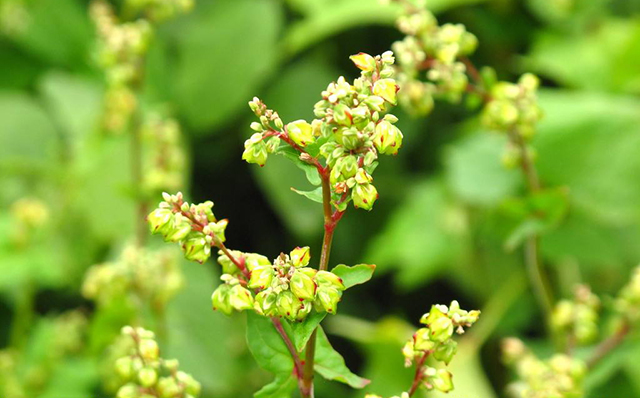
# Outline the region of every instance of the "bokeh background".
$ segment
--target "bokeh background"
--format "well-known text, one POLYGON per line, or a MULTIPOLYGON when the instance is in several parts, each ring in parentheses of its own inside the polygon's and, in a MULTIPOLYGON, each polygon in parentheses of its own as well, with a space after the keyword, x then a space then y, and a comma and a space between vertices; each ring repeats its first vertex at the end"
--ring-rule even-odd
MULTIPOLYGON (((0 346, 10 350, 17 329, 22 341, 15 371, 24 382, 38 381, 33 397, 70 398, 110 396, 100 385, 105 343, 119 326, 117 314, 97 317, 94 305, 80 294, 81 283, 89 266, 116 257, 125 242, 131 239, 135 219, 128 160, 129 140, 124 136, 102 134, 100 123, 105 85, 103 74, 94 64, 95 34, 85 0, 0 0, 0 346), (92 320, 76 354, 42 365, 56 337, 51 327, 57 315, 77 307, 92 320), (35 198, 46 204, 50 219, 33 245, 17 245, 14 204, 22 198, 35 198)), ((337 229, 330 264, 377 263, 375 279, 348 292, 337 314, 324 322, 331 341, 354 371, 373 380, 367 391, 389 396, 405 390, 411 382, 411 370, 404 369, 400 348, 431 304, 458 299, 463 308, 482 308, 484 317, 462 341, 461 351, 452 364, 456 387, 453 397, 488 398, 504 396, 504 386, 512 377, 500 361, 499 339, 515 334, 543 353, 553 349, 544 339, 541 315, 527 286, 521 252, 504 244, 513 226, 500 205, 525 189, 519 172, 500 167, 504 136, 480 131, 476 112, 461 104, 438 103, 429 118, 416 119, 396 110, 406 139, 396 158, 384 158, 375 175, 380 198, 371 212, 350 209, 337 229)), ((198 0, 194 12, 161 25, 150 49, 143 92, 145 102, 159 104, 180 122, 188 155, 186 197, 193 201, 214 200, 216 215, 230 219, 227 235, 229 247, 273 257, 298 245, 312 246, 312 255, 320 253, 322 223, 321 206, 291 192, 290 187, 308 188, 304 175, 284 158, 272 157, 263 169, 241 161, 244 140, 251 134, 248 101, 256 94, 287 121, 310 117, 321 90, 339 76, 358 76, 347 56, 358 52, 381 53, 402 36, 394 28, 395 11, 372 0, 198 0)), ((533 144, 538 153, 537 164, 543 185, 568 187, 571 208, 559 227, 542 237, 542 257, 558 292, 568 297, 575 282, 587 283, 606 300, 626 282, 640 255, 640 0, 429 0, 429 6, 441 22, 462 23, 480 39, 473 62, 494 67, 501 79, 513 81, 526 70, 536 73, 544 80, 539 99, 545 115, 533 144)), ((204 384, 203 397, 248 397, 271 377, 256 367, 245 345, 243 314, 229 317, 211 311, 209 297, 217 283, 218 265, 212 260, 202 265, 183 262, 186 285, 167 309, 168 336, 162 347, 164 355, 180 358, 182 367, 204 384)), ((640 397, 640 343, 632 338, 585 381, 589 397, 640 397)), ((365 393, 318 381, 318 397, 361 397, 365 393)))

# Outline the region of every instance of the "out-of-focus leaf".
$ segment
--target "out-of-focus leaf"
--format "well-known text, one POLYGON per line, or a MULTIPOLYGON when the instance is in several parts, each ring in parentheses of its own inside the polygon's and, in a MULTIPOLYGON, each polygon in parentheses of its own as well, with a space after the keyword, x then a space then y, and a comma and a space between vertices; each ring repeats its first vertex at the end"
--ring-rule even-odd
POLYGON ((390 217, 390 221, 382 232, 372 240, 364 257, 375 261, 380 271, 387 271, 393 268, 398 268, 397 280, 404 288, 412 288, 425 283, 449 265, 455 264, 464 253, 466 236, 467 222, 465 212, 451 200, 446 193, 442 183, 438 181, 427 180, 415 184, 407 195, 407 198, 390 217))
POLYGON ((166 357, 179 359, 181 368, 192 375, 203 384, 203 388, 212 396, 228 393, 234 386, 229 384, 228 380, 233 379, 240 371, 241 363, 238 358, 243 351, 245 342, 242 336, 242 329, 234 319, 212 311, 209 298, 215 285, 214 276, 206 266, 184 261, 183 271, 186 278, 186 286, 170 303, 167 310, 168 342, 162 349, 166 348, 166 357))
POLYGON ((321 186, 311 191, 301 191, 294 188, 291 188, 292 191, 313 201, 314 202, 319 203, 323 203, 322 190, 321 186))
POLYGON ((640 93, 640 85, 640 22, 636 19, 615 19, 609 18, 594 26, 590 25, 586 28, 571 35, 564 31, 543 31, 535 41, 527 65, 536 71, 553 78, 566 85, 593 90, 640 93))
POLYGON ((95 130, 101 110, 102 100, 102 91, 100 86, 94 81, 59 72, 51 72, 42 77, 40 84, 40 89, 48 106, 57 122, 63 129, 64 133, 69 141, 69 145, 77 151, 85 147, 87 139, 95 130))
POLYGON ((529 196, 522 198, 516 198, 505 201, 502 206, 503 211, 504 211, 517 220, 517 225, 505 242, 505 247, 509 250, 513 250, 529 237, 542 235, 542 234, 551 230, 559 224, 566 214, 568 210, 568 193, 566 189, 560 188, 553 189, 544 189, 529 196))
POLYGON ((93 395, 95 387, 99 382, 99 376, 97 362, 92 358, 76 358, 69 359, 56 366, 45 391, 38 397, 45 398, 58 398, 62 396, 72 398, 88 397, 93 395))
POLYGON ((258 315, 252 312, 247 312, 247 342, 250 350, 260 367, 277 375, 291 373, 293 368, 293 361, 289 352, 282 338, 278 333, 269 318, 258 315))
POLYGON ((25 168, 44 167, 49 161, 53 160, 58 148, 58 138, 55 128, 47 114, 37 102, 27 95, 16 92, 0 92, 0 99, 0 152, 0 168, 25 168))
POLYGON ((61 254, 56 246, 48 243, 21 251, 4 251, 0 248, 0 291, 9 291, 23 286, 24 283, 34 282, 39 286, 57 286, 62 282, 65 276, 64 271, 61 267, 61 254))
POLYGON ((87 64, 89 51, 93 37, 93 29, 91 25, 85 3, 79 0, 41 0, 31 2, 29 8, 29 21, 27 31, 17 37, 16 41, 28 51, 48 62, 58 65, 74 68, 81 67, 87 64))
POLYGON ((178 57, 176 81, 176 94, 181 111, 191 126, 199 132, 209 131, 234 115, 240 110, 250 111, 245 103, 254 95, 257 86, 264 82, 274 66, 276 42, 282 18, 280 7, 277 2, 253 0, 227 0, 218 2, 195 14, 180 34, 178 42, 178 57))
POLYGON ((351 267, 343 264, 339 264, 330 271, 341 278, 344 285, 347 288, 360 284, 362 284, 370 280, 375 270, 376 266, 372 264, 359 264, 351 267))
POLYGON ((316 356, 314 365, 314 369, 326 379, 336 381, 347 384, 353 388, 362 389, 371 381, 360 377, 351 372, 347 367, 342 356, 338 352, 334 350, 322 328, 319 327, 317 335, 316 356))
POLYGON ((301 322, 294 322, 290 323, 292 331, 291 336, 297 351, 301 352, 304 348, 313 332, 320 324, 327 314, 326 312, 318 312, 314 311, 301 322))
POLYGON ((265 386, 260 390, 254 394, 254 398, 290 398, 293 391, 296 387, 296 380, 291 373, 287 374, 278 374, 274 380, 274 381, 265 386))
POLYGON ((520 184, 520 176, 518 170, 507 170, 501 164, 501 154, 506 142, 506 137, 495 134, 476 133, 468 136, 448 148, 445 154, 445 162, 447 182, 456 195, 466 202, 473 205, 494 206, 515 193, 520 184))

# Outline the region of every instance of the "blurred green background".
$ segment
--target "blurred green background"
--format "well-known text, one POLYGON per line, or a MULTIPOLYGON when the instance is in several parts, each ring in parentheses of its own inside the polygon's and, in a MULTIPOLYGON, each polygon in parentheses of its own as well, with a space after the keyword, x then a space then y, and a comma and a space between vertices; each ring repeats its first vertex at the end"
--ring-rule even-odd
MULTIPOLYGON (((116 313, 93 320, 79 353, 51 363, 45 377, 32 371, 53 344, 52 319, 66 310, 77 308, 94 317, 94 305, 78 292, 89 266, 113 258, 131 237, 135 217, 127 156, 128 138, 101 134, 99 121, 105 88, 103 75, 92 58, 96 34, 88 15, 88 0, 0 0, 0 347, 8 347, 16 322, 26 327, 17 371, 21 378, 38 380, 38 397, 71 398, 108 396, 99 383, 104 347, 119 321, 116 313), (36 198, 47 204, 50 220, 36 244, 25 248, 15 244, 11 206, 22 198, 36 198), (25 320, 21 315, 25 306, 34 310, 25 320)), ((407 388, 413 375, 404 367, 400 348, 430 304, 459 300, 463 308, 481 308, 484 317, 464 339, 453 365, 456 387, 452 397, 502 397, 510 375, 500 362, 499 343, 504 336, 519 335, 543 353, 552 350, 543 337, 541 315, 529 291, 520 250, 506 250, 504 242, 513 226, 500 204, 524 191, 520 173, 500 167, 504 136, 481 131, 475 114, 463 105, 440 103, 427 119, 414 119, 397 110, 405 140, 398 157, 381 162, 375 177, 380 199, 371 213, 350 209, 336 232, 331 264, 371 262, 378 265, 374 281, 348 291, 338 314, 324 321, 329 337, 354 371, 374 381, 365 390, 391 396, 407 388)), ((163 105, 182 124, 189 162, 187 198, 195 202, 213 199, 216 215, 231 220, 226 234, 230 248, 273 256, 297 246, 310 245, 318 255, 322 229, 321 206, 291 192, 290 187, 308 188, 304 175, 284 158, 272 157, 263 169, 241 161, 242 143, 251 134, 248 101, 256 94, 287 121, 312 117, 313 106, 328 83, 341 75, 353 79, 357 74, 347 57, 360 51, 379 55, 402 36, 394 29, 395 10, 371 0, 198 0, 194 12, 161 25, 152 44, 143 91, 145 102, 163 105)), ((558 292, 568 297, 575 282, 587 283, 606 298, 625 284, 640 255, 640 0, 429 0, 429 7, 442 22, 463 23, 481 42, 473 62, 494 67, 501 79, 513 81, 524 71, 538 73, 544 82, 539 99, 545 115, 534 143, 543 185, 568 187, 571 209, 559 227, 542 238, 542 256, 558 292)), ((270 380, 270 375, 258 369, 245 345, 243 315, 228 317, 211 311, 209 297, 217 281, 217 264, 212 260, 202 265, 183 262, 187 284, 167 309, 168 338, 162 346, 164 354, 180 359, 182 367, 204 384, 203 397, 246 397, 270 380)), ((588 397, 640 397, 640 341, 632 339, 586 379, 588 397)), ((361 397, 365 393, 318 381, 318 397, 361 397)))

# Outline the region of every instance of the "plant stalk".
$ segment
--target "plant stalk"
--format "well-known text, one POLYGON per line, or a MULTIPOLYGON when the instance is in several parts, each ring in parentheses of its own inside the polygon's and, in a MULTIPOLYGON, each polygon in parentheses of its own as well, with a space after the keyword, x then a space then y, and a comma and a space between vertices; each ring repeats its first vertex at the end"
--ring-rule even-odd
POLYGON ((423 378, 423 370, 424 364, 426 360, 431 353, 431 351, 426 351, 424 354, 416 364, 416 370, 412 384, 410 389, 408 393, 410 397, 413 396, 420 386, 423 378))

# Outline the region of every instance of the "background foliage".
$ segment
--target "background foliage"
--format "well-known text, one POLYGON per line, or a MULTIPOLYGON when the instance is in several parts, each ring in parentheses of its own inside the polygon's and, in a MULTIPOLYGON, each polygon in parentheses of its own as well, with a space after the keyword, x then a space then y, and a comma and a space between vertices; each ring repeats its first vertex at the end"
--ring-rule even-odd
MULTIPOLYGON (((398 114, 405 141, 396 161, 387 162, 377 170, 376 183, 381 196, 373 212, 349 211, 335 234, 332 264, 369 262, 379 265, 373 282, 353 289, 342 304, 339 315, 327 318, 325 329, 351 369, 374 381, 368 390, 390 395, 406 388, 412 376, 403 368, 400 348, 419 316, 433 304, 458 298, 464 308, 482 308, 484 317, 461 343, 459 355, 452 364, 456 385, 455 396, 498 398, 510 376, 500 362, 498 344, 502 337, 517 334, 544 352, 552 349, 541 340, 543 322, 525 283, 521 253, 511 250, 507 239, 514 223, 502 203, 524 189, 519 172, 503 170, 499 162, 503 136, 482 134, 474 113, 458 106, 441 104, 427 120, 398 114)), ((8 345, 14 324, 26 321, 24 373, 49 350, 54 315, 80 306, 88 315, 94 307, 78 293, 85 271, 91 265, 114 257, 133 231, 134 214, 126 137, 101 135, 99 121, 105 84, 92 58, 95 36, 86 0, 23 0, 24 13, 10 13, 6 0, 0 2, 0 218, 0 347, 8 345), (13 245, 10 206, 22 197, 36 197, 48 204, 51 222, 34 245, 23 248, 13 245), (36 308, 32 318, 20 319, 20 305, 36 308), (24 303, 27 292, 35 292, 34 303, 24 303)), ((192 13, 162 25, 150 53, 143 93, 147 103, 162 103, 182 124, 190 157, 190 196, 194 202, 213 199, 216 213, 232 220, 226 236, 242 251, 263 253, 271 258, 296 245, 320 246, 322 220, 320 206, 290 191, 290 187, 309 188, 304 176, 284 159, 274 157, 262 171, 241 161, 242 143, 250 134, 247 101, 257 94, 286 120, 309 118, 320 91, 338 76, 356 77, 347 56, 362 51, 377 55, 401 36, 393 27, 395 10, 369 0, 200 0, 192 13)), ((501 79, 513 80, 524 71, 539 73, 545 83, 539 100, 545 114, 534 142, 542 184, 567 187, 571 207, 558 228, 542 238, 542 254, 556 285, 567 297, 576 281, 589 283, 597 294, 614 294, 640 259, 640 2, 635 0, 431 0, 428 5, 442 21, 461 22, 480 38, 475 62, 496 68, 501 79)), ((163 347, 203 384, 203 397, 247 397, 270 379, 251 359, 244 339, 246 323, 243 315, 229 318, 211 311, 209 299, 219 268, 210 263, 183 265, 187 285, 167 309, 168 338, 163 347)), ((79 354, 55 363, 42 397, 107 396, 99 382, 103 343, 113 337, 108 326, 119 323, 117 313, 96 321, 89 332, 89 346, 79 354)), ((588 397, 609 396, 640 397, 639 341, 632 339, 587 379, 588 397)), ((363 396, 339 385, 318 383, 317 396, 363 396)))

